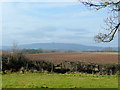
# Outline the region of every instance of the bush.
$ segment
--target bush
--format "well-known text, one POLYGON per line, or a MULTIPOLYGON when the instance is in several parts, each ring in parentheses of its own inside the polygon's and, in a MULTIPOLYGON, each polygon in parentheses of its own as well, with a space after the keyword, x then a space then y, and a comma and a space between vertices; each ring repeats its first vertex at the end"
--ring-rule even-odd
POLYGON ((22 53, 12 53, 3 51, 2 56, 2 71, 4 72, 6 70, 10 70, 15 72, 20 70, 21 67, 25 67, 26 63, 27 63, 27 59, 25 57, 22 53))

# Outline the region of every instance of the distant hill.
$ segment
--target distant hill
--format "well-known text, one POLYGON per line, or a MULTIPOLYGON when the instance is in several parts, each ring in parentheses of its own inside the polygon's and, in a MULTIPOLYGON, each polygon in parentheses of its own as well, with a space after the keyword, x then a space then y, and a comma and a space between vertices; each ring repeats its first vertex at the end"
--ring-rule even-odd
MULTIPOLYGON (((89 50, 99 50, 104 48, 102 47, 92 46, 88 46, 79 44, 75 44, 65 43, 31 43, 33 44, 29 44, 19 45, 20 50, 21 49, 38 49, 51 50, 64 50, 62 51, 71 50, 76 51, 89 50)), ((2 46, 3 51, 4 50, 8 50, 11 49, 11 46, 2 46)))

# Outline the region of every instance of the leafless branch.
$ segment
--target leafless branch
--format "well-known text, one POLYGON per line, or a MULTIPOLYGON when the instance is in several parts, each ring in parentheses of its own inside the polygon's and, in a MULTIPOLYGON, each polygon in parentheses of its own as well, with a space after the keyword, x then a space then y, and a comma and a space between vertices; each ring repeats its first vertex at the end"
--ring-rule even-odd
POLYGON ((86 6, 97 10, 103 9, 101 8, 106 8, 106 7, 110 8, 110 11, 114 13, 114 14, 105 20, 106 27, 103 29, 109 31, 106 35, 106 33, 100 33, 94 37, 95 41, 98 42, 109 42, 113 40, 115 36, 116 32, 117 32, 120 25, 120 22, 118 22, 118 17, 119 19, 118 13, 120 10, 120 0, 115 2, 116 1, 111 0, 104 2, 106 1, 101 0, 101 2, 96 2, 98 1, 94 2, 90 2, 89 0, 85 2, 81 2, 86 6))

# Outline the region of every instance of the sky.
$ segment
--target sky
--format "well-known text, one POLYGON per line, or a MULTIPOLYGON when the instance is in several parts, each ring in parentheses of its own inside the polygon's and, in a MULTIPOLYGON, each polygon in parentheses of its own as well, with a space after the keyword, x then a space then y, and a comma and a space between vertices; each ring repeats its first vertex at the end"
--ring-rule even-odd
POLYGON ((6 2, 2 3, 1 7, 2 6, 0 10, 2 19, 0 19, 2 33, 0 33, 0 38, 2 39, 2 43, 1 41, 0 44, 7 46, 12 45, 14 41, 19 43, 17 44, 22 44, 41 43, 70 43, 87 45, 96 46, 115 47, 117 47, 118 43, 118 38, 117 34, 115 38, 112 42, 108 43, 96 43, 94 40, 94 36, 98 34, 100 32, 104 32, 103 28, 101 27, 104 27, 104 19, 110 15, 108 15, 108 11, 107 9, 103 9, 99 11, 89 9, 80 2, 6 2))

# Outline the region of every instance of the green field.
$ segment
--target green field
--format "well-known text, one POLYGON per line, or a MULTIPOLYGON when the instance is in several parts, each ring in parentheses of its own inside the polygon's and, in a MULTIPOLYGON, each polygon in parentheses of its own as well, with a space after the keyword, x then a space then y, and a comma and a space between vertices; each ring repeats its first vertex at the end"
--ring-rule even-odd
POLYGON ((13 74, 8 74, 2 75, 2 88, 117 88, 118 86, 118 76, 114 75, 110 76, 106 75, 98 75, 82 74, 78 74, 80 73, 74 74, 62 74, 48 73, 50 74, 46 73, 28 73, 24 74, 16 73, 11 73, 13 74))

